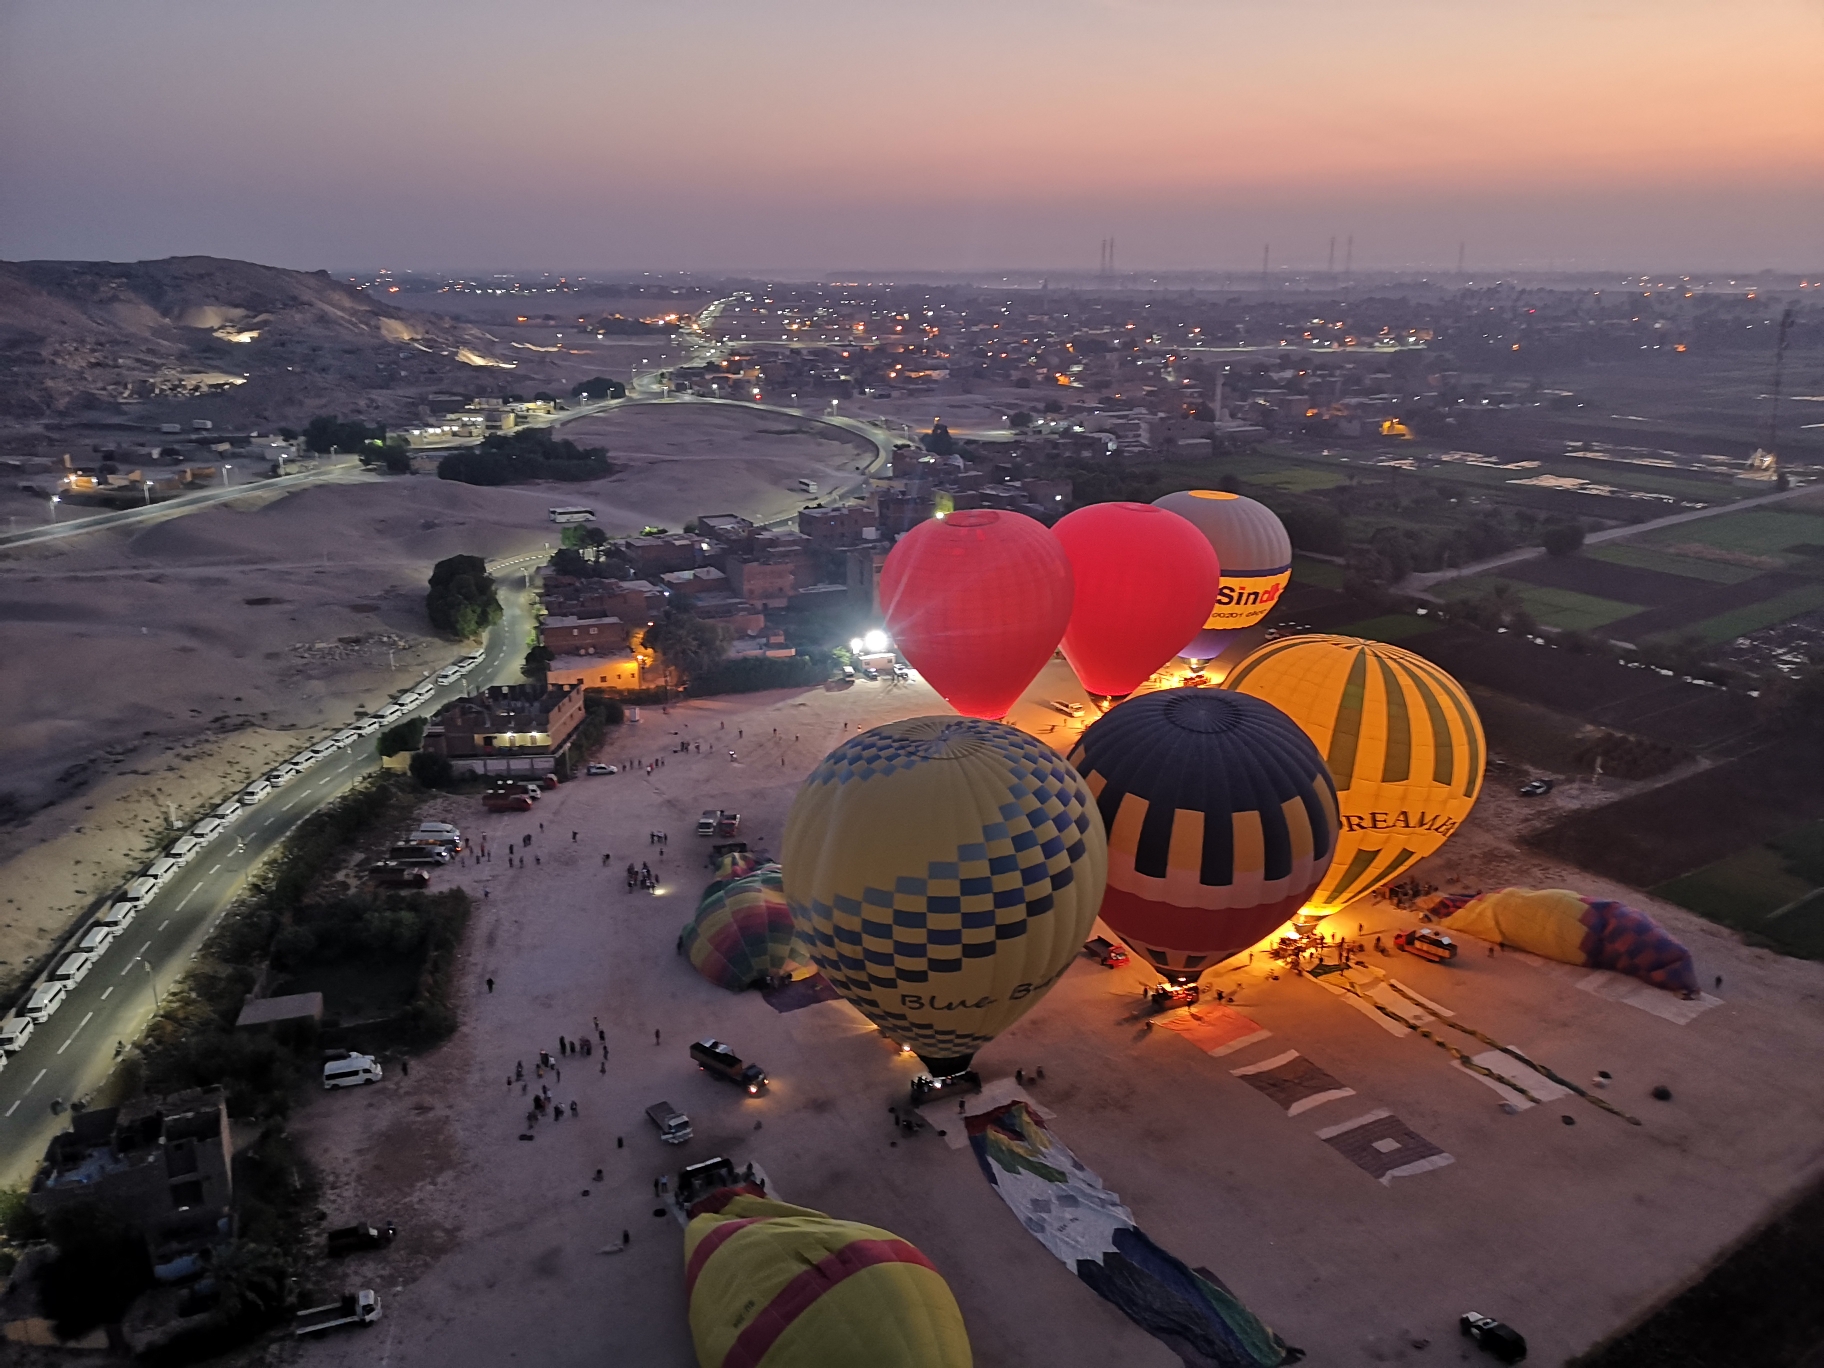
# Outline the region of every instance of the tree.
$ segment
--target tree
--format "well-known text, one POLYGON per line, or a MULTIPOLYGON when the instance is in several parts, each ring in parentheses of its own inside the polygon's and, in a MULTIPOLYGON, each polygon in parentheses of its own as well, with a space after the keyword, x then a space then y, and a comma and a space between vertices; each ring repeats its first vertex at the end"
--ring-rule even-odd
POLYGON ((1546 526, 1541 537, 1541 544, 1550 556, 1563 557, 1571 555, 1580 549, 1585 539, 1584 528, 1578 523, 1557 523, 1546 526))
POLYGON ((344 421, 337 416, 316 416, 304 427, 303 436, 306 449, 314 453, 324 454, 333 452, 362 453, 369 445, 382 445, 386 439, 386 427, 382 424, 371 425, 355 420, 344 421))
POLYGON ((458 555, 442 560, 434 567, 426 600, 427 614, 432 626, 465 639, 472 638, 501 619, 504 611, 498 597, 494 581, 480 556, 458 555))
POLYGON ((541 643, 535 643, 529 649, 522 664, 522 675, 530 680, 543 680, 555 658, 555 654, 547 647, 541 643))
MULTIPOLYGON (((570 546, 562 546, 551 557, 550 565, 558 574, 575 578, 583 578, 588 576, 589 568, 581 552, 570 546)), ((574 529, 566 528, 567 533, 574 529)))
POLYGON ((439 461, 438 478, 481 486, 496 486, 538 480, 578 482, 604 478, 614 473, 605 448, 581 448, 568 439, 555 438, 548 429, 537 428, 487 436, 477 448, 452 453, 439 461))
POLYGON ((420 717, 407 720, 381 732, 376 741, 378 753, 383 759, 407 751, 416 751, 421 744, 423 736, 428 724, 428 719, 420 717))
POLYGON ((1011 428, 1015 430, 1023 430, 1031 427, 1035 420, 1034 415, 1029 411, 1021 410, 1012 414, 1008 420, 1011 428))
POLYGON ((40 1303, 61 1337, 74 1338, 96 1327, 119 1320, 130 1303, 151 1283, 151 1268, 144 1240, 98 1202, 83 1200, 50 1213, 46 1223, 58 1257, 39 1274, 40 1303))
POLYGON ((1043 406, 1043 411, 1048 414, 1062 413, 1064 407, 1061 401, 1054 399, 1047 399, 1043 406))
POLYGON ((946 456, 956 453, 956 444, 946 424, 940 420, 936 420, 931 431, 921 439, 925 449, 935 455, 946 456))
POLYGON ((412 777, 425 787, 435 789, 447 787, 454 779, 453 765, 446 755, 432 751, 419 750, 414 752, 409 766, 412 777))
POLYGON ((625 386, 621 381, 599 376, 581 382, 574 386, 571 392, 572 397, 592 401, 608 398, 620 399, 625 397, 625 386))
POLYGON ((644 633, 644 645, 658 655, 665 668, 677 671, 686 678, 709 669, 725 657, 729 638, 728 629, 720 624, 706 622, 679 608, 670 607, 644 633))

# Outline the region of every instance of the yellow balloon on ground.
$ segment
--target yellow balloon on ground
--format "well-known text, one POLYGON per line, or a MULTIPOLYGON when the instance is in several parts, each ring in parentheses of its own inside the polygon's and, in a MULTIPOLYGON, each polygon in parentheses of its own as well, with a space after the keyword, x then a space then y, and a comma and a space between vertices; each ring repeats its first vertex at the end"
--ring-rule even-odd
POLYGON ((1463 687, 1438 667, 1413 653, 1384 643, 1329 634, 1280 638, 1255 651, 1228 675, 1221 686, 1269 701, 1294 718, 1325 757, 1336 787, 1342 829, 1330 871, 1301 913, 1301 918, 1326 916, 1396 877, 1403 869, 1438 849, 1472 809, 1482 782, 1486 744, 1479 718, 1463 687))
POLYGON ((838 992, 892 1038, 913 1048, 937 1075, 961 1072, 974 1052, 1030 1009, 1073 962, 1093 926, 1108 874, 1102 818, 1082 776, 1049 746, 1009 725, 967 717, 943 716, 896 721, 860 734, 830 753, 802 785, 788 819, 782 847, 785 893, 810 956, 838 992))
POLYGON ((917 1248, 887 1231, 767 1198, 739 1195, 716 1212, 693 1217, 685 1231, 686 1284, 693 1341, 701 1368, 829 1368, 833 1365, 864 1365, 868 1368, 971 1368, 972 1356, 961 1313, 945 1280, 917 1248))

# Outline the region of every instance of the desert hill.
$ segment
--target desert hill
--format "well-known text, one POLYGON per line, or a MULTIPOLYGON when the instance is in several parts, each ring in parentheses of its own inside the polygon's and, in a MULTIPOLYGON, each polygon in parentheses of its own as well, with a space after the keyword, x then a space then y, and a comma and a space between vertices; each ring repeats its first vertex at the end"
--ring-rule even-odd
POLYGON ((482 393, 498 375, 481 375, 504 350, 491 335, 474 325, 396 308, 323 272, 309 273, 197 255, 134 263, 38 261, 0 263, 0 417, 20 420, 121 416, 123 403, 138 418, 204 416, 233 423, 288 422, 316 408, 384 417, 409 414, 404 398, 446 385, 482 393), (210 395, 203 409, 183 403, 210 395))

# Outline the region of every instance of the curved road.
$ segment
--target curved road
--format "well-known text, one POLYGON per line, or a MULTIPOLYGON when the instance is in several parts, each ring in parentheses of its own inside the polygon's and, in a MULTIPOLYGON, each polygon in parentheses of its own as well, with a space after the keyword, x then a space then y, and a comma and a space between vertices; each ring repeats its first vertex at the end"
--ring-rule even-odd
MULTIPOLYGON (((159 892, 101 954, 98 962, 0 1073, 0 1185, 26 1180, 35 1171, 53 1134, 69 1125, 69 1116, 52 1114, 51 1101, 81 1098, 100 1088, 115 1064, 115 1042, 135 1041, 155 1010, 155 998, 170 989, 251 874, 302 821, 379 766, 372 738, 360 738, 346 750, 336 751, 252 808, 243 808, 230 819, 227 827, 159 892)), ((434 692, 424 711, 487 683, 517 682, 531 623, 530 597, 522 585, 503 595, 506 616, 491 630, 481 664, 464 679, 434 692)), ((497 576, 544 559, 543 553, 493 564, 497 576)))

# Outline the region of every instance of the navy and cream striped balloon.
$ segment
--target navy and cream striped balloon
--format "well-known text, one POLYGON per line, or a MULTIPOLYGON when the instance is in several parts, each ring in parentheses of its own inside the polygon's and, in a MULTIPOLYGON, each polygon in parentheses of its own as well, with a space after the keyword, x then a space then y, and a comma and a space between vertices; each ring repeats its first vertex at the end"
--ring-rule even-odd
POLYGON ((1334 853, 1338 828, 1335 792, 1323 759, 1307 736, 1279 708, 1247 696, 1189 687, 1132 697, 1088 728, 1070 757, 1095 797, 1108 833, 1108 885, 1101 906, 1102 919, 1161 970, 1188 979, 1255 943, 1292 917, 1323 879, 1334 853))

